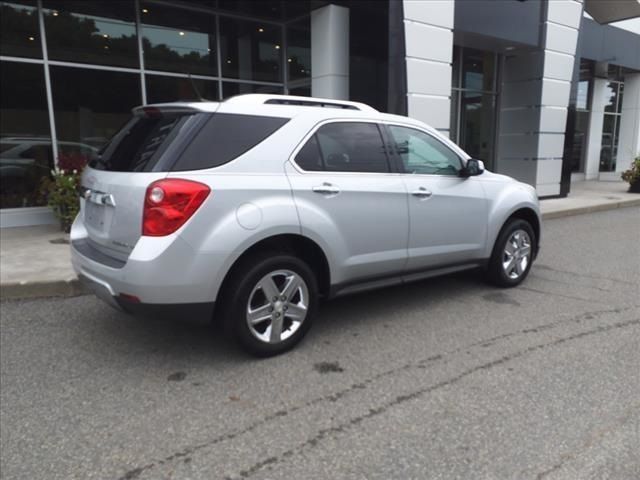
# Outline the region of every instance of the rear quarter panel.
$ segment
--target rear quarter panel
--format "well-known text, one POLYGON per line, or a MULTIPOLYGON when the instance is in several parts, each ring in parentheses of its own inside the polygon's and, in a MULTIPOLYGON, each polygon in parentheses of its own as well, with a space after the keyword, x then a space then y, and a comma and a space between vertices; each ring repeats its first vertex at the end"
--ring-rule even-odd
POLYGON ((202 206, 180 231, 180 235, 193 249, 198 260, 198 266, 192 273, 194 282, 201 282, 214 300, 227 273, 235 261, 250 247, 261 240, 278 234, 301 234, 298 218, 285 174, 247 173, 236 174, 215 170, 192 172, 174 172, 169 177, 188 178, 208 185, 211 189, 211 193, 202 206))

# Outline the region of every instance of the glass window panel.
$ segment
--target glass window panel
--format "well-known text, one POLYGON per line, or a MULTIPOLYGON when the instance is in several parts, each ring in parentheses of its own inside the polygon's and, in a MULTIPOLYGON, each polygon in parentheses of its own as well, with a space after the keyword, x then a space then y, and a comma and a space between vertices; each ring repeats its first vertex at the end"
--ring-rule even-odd
POLYGON ((217 67, 215 37, 215 17, 206 13, 162 6, 144 2, 142 6, 141 15, 145 68, 151 70, 172 71, 186 73, 193 73, 218 76, 217 67))
POLYGON ((122 66, 135 68, 139 67, 135 22, 134 4, 130 2, 114 1, 90 1, 66 0, 56 1, 51 0, 43 2, 43 10, 49 58, 53 60, 122 66))
POLYGON ((239 20, 232 18, 221 17, 220 21, 222 77, 262 81, 282 82, 282 27, 239 20))
POLYGON ((460 159, 456 153, 432 136, 415 129, 390 125, 389 128, 393 137, 396 150, 402 160, 405 173, 422 174, 458 175, 461 167, 460 159))
POLYGON ((617 114, 615 122, 612 151, 612 155, 614 167, 613 170, 615 170, 615 166, 617 159, 617 154, 619 142, 620 127, 621 121, 621 116, 617 114))
POLYGON ((324 167, 318 143, 315 135, 313 135, 295 157, 295 163, 303 169, 307 171, 320 171, 324 170, 324 167))
POLYGON ((107 142, 129 118, 132 108, 141 104, 140 85, 140 77, 136 74, 67 67, 51 66, 50 70, 55 117, 59 152, 79 152, 88 157, 104 146, 107 142))
POLYGON ((385 149, 378 127, 373 123, 342 122, 328 124, 321 127, 316 134, 326 170, 337 172, 343 171, 348 172, 371 172, 382 173, 389 172, 389 166, 385 149))
POLYGON ((265 140, 290 120, 286 118, 234 114, 214 113, 209 119, 203 128, 189 144, 172 169, 172 171, 185 171, 217 167, 233 160, 247 152, 265 140), (214 151, 215 155, 210 154, 214 151))
POLYGON ((610 64, 609 63, 607 72, 608 74, 608 78, 612 80, 621 80, 622 76, 621 67, 620 67, 616 65, 610 64))
POLYGON ((0 2, 0 55, 42 58, 41 41, 39 32, 37 8, 35 0, 31 1, 22 1, 0 2))
POLYGON ((303 85, 305 86, 289 87, 289 93, 290 95, 299 96, 311 96, 311 86, 309 85, 303 85))
POLYGON ((251 93, 280 94, 283 94, 283 87, 276 86, 252 84, 229 82, 223 82, 223 99, 229 98, 236 95, 251 93))
POLYGON ((215 101, 219 99, 218 88, 218 81, 197 79, 182 78, 147 74, 145 77, 148 103, 157 103, 179 101, 195 101, 199 100, 198 94, 205 99, 215 101), (194 90, 194 84, 197 91, 194 90))
POLYGON ((578 82, 576 104, 576 108, 580 110, 587 110, 589 105, 588 105, 590 86, 590 82, 587 80, 582 80, 578 82))
POLYGON ((624 92, 624 83, 620 83, 619 86, 618 98, 617 107, 616 109, 617 113, 622 113, 623 102, 624 92))
POLYGON ((576 115, 575 124, 573 135, 573 143, 571 149, 571 168, 572 172, 580 172, 584 171, 584 157, 586 150, 587 134, 590 113, 586 111, 578 111, 574 114, 576 115))
POLYGON ((288 20, 300 17, 304 15, 308 15, 316 6, 311 5, 312 0, 284 0, 284 11, 285 19, 288 20))
POLYGON ((491 52, 486 52, 468 48, 464 48, 462 59, 463 81, 463 88, 468 89, 490 91, 494 91, 495 54, 491 52))
POLYGON ((494 136, 495 120, 495 96, 491 94, 486 94, 475 92, 463 91, 458 93, 462 95, 460 128, 459 139, 459 145, 472 157, 483 160, 490 166, 493 159, 494 136))
POLYGON ((605 88, 605 111, 608 112, 615 113, 617 110, 617 99, 619 91, 619 82, 609 82, 605 88))
POLYGON ((283 6, 282 1, 276 0, 265 1, 247 0, 219 0, 218 4, 220 9, 228 11, 233 13, 246 15, 258 18, 273 19, 281 19, 283 16, 283 6))
POLYGON ((614 150, 616 115, 605 114, 604 117, 602 138, 601 142, 600 163, 600 171, 604 172, 615 171, 615 159, 614 150))
POLYGON ((310 20, 306 19, 298 22, 287 27, 287 48, 288 76, 290 81, 294 80, 310 78, 311 74, 311 55, 310 32, 310 20))
POLYGON ((11 88, 0 88, 0 208, 11 208, 44 205, 46 201, 37 194, 42 177, 48 177, 50 171, 54 166, 44 80, 44 67, 40 65, 11 62, 0 62, 0 85, 11 85, 11 88))

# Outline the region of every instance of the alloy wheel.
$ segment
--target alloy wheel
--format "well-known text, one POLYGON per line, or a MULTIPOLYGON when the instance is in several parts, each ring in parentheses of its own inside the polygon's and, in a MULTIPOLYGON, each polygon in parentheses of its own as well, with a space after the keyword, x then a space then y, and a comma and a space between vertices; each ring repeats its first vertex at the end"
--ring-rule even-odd
POLYGON ((505 245, 502 257, 502 267, 505 274, 509 279, 516 280, 526 271, 531 259, 532 250, 530 237, 526 231, 518 229, 511 234, 505 245))
POLYGON ((246 311, 246 319, 249 330, 253 336, 263 342, 271 344, 277 344, 291 337, 301 326, 307 316, 309 305, 309 293, 308 286, 300 275, 290 270, 278 270, 265 275, 256 285, 249 296, 246 311))

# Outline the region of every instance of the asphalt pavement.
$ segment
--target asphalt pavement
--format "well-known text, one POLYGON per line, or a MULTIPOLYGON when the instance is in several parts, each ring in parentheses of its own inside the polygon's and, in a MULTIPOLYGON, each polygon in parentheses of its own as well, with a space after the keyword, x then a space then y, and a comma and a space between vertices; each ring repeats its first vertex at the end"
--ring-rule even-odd
POLYGON ((544 221, 543 250, 527 281, 518 288, 503 291, 484 284, 478 273, 466 273, 345 298, 325 304, 305 341, 289 354, 266 360, 250 359, 206 325, 192 320, 138 320, 116 312, 91 296, 2 302, 0 308, 0 477, 4 479, 393 479, 597 479, 630 480, 640 477, 640 208, 629 208, 544 221))

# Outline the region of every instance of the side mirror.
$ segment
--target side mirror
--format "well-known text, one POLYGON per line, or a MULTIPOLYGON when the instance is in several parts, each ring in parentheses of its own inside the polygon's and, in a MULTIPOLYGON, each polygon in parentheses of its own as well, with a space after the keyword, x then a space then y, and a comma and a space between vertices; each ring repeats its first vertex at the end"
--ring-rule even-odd
POLYGON ((475 176, 480 175, 484 172, 485 169, 483 161, 473 158, 469 158, 466 165, 460 172, 460 176, 465 177, 475 176))

